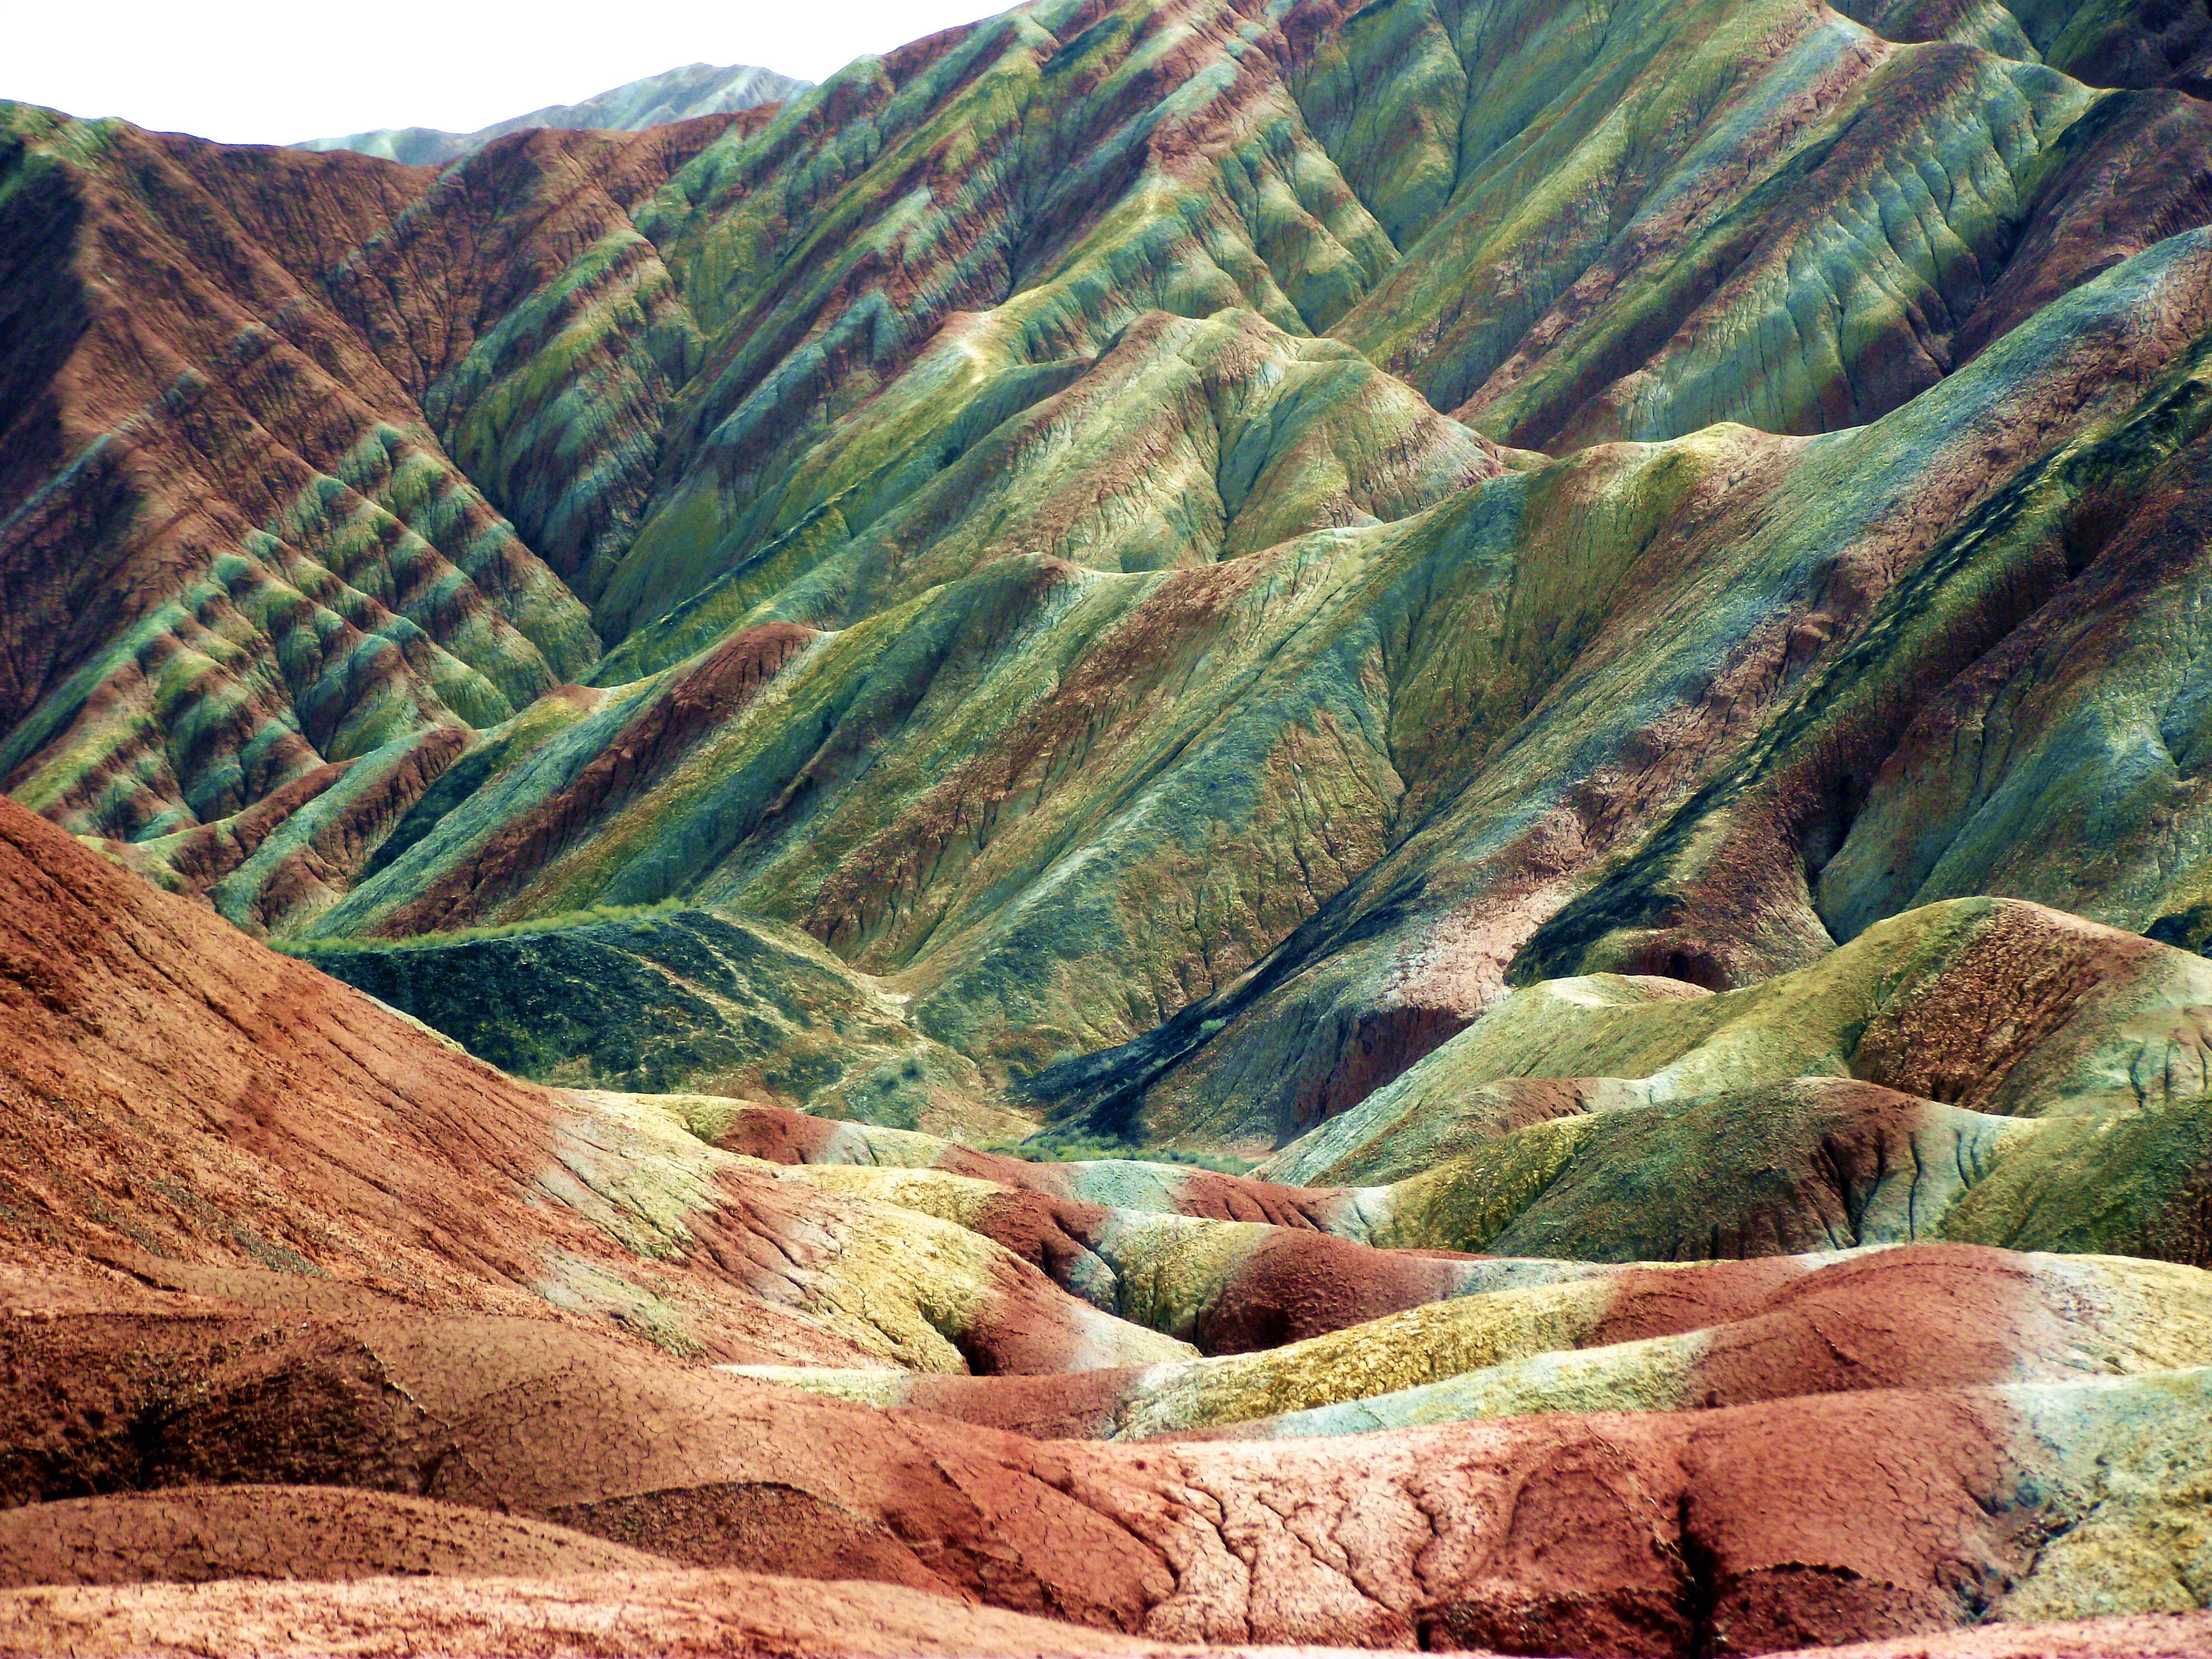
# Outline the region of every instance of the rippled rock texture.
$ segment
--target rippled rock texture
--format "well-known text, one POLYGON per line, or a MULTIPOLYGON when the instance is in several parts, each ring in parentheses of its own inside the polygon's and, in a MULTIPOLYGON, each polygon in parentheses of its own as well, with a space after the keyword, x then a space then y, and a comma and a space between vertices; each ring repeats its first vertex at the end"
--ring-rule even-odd
POLYGON ((2212 12, 2179 1, 1042 0, 752 106, 697 115, 620 99, 623 131, 519 130, 422 167, 360 153, 238 148, 0 106, 0 1647, 504 1651, 520 1643, 653 1651, 1133 1651, 1301 1644, 1689 1656, 1875 1642, 1898 1654, 2187 1652, 2205 1646, 2212 1343, 2212 12))

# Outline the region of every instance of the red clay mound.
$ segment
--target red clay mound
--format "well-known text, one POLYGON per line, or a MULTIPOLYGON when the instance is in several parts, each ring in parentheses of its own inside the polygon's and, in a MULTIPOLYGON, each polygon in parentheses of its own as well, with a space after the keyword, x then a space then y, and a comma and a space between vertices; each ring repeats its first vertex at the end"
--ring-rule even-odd
POLYGON ((1206 1354, 1256 1352, 1328 1333, 1459 1294, 1468 1280, 1455 1265, 1479 1259, 1454 1252, 1380 1249, 1335 1237, 1283 1231, 1268 1237, 1227 1276, 1197 1319, 1192 1340, 1206 1354))
MULTIPOLYGON (((702 1156, 633 1195, 624 1187, 639 1148, 579 1100, 507 1077, 317 970, 266 950, 195 906, 127 878, 13 802, 0 801, 0 1259, 39 1249, 117 1266, 157 1285, 218 1297, 283 1296, 289 1305, 359 1305, 362 1294, 438 1311, 603 1315, 685 1351, 722 1360, 865 1365, 884 1363, 866 1311, 840 1317, 821 1284, 855 1258, 866 1206, 702 1156), (357 1286, 343 1291, 270 1291, 270 1274, 357 1286)), ((1131 1336, 1018 1261, 984 1250, 958 1297, 940 1297, 945 1362, 990 1372, 1053 1371, 1150 1356, 1118 1351, 1131 1336)))
MULTIPOLYGON (((1695 1370, 1692 1397, 1702 1403, 1729 1403, 1876 1388, 1926 1389, 2070 1374, 2070 1331, 2051 1304, 2069 1291, 2039 1281, 2030 1262, 2009 1253, 1955 1244, 1900 1248, 1833 1265, 1778 1286, 1757 1310, 1723 1326, 1695 1370)), ((1644 1326, 1644 1274, 1632 1273, 1601 1339, 1644 1326)), ((1708 1279, 1724 1283, 1732 1274, 1718 1267, 1708 1279)))
POLYGON ((1204 1444, 1047 1443, 908 1412, 877 1413, 737 1378, 551 1322, 455 1317, 301 1322, 282 1319, 13 1321, 6 1356, 12 1498, 58 1498, 71 1490, 277 1481, 367 1486, 543 1519, 690 1564, 884 1583, 1164 1639, 1483 1645, 1510 1651, 1678 1655, 1723 1631, 1741 1651, 1967 1623, 2031 1561, 2045 1516, 2040 1449, 1995 1396, 1966 1393, 1841 1395, 1692 1413, 1521 1419, 1322 1441, 1204 1444), (53 1426, 27 1446, 19 1426, 29 1413, 53 1426))
POLYGON ((70 1653, 84 1656, 249 1652, 260 1655, 453 1656, 455 1659, 513 1659, 513 1656, 684 1656, 688 1659, 763 1656, 976 1656, 978 1659, 1041 1659, 1041 1656, 1152 1655, 1174 1651, 1146 1641, 967 1605, 942 1596, 868 1583, 813 1583, 731 1571, 691 1571, 465 1580, 374 1579, 337 1585, 234 1582, 194 1587, 148 1585, 124 1589, 41 1589, 0 1593, 0 1655, 70 1653))
POLYGON ((1802 1259, 1765 1258, 1677 1268, 1626 1267, 1613 1274, 1613 1305, 1581 1346, 1593 1347, 1701 1329, 1713 1330, 1713 1343, 1697 1369, 1701 1401, 1726 1403, 1873 1388, 1942 1388, 2071 1373, 2073 1337, 2057 1307, 2078 1292, 2039 1275, 2032 1258, 1972 1245, 1925 1244, 1893 1248, 1834 1261, 1807 1273, 1802 1259))
MULTIPOLYGON (((2061 1382, 2100 1370, 2141 1369, 2147 1343, 2175 1364, 2202 1352, 2176 1330, 2153 1330, 2162 1316, 2149 1306, 2124 1305, 2045 1259, 1971 1245, 1909 1245, 1821 1262, 1794 1258, 1609 1269, 1595 1281, 1610 1304, 1569 1346, 1591 1350, 1697 1333, 1706 1340, 1684 1379, 1641 1400, 1647 1407, 1738 1406, 1830 1393, 1957 1388, 2028 1381, 2061 1382), (2108 1339, 2125 1358, 2083 1352, 2092 1335, 2108 1339)), ((1103 1439, 1130 1435, 1190 1440, 1275 1438, 1346 1433, 1406 1420, 1372 1403, 1353 1419, 1236 1415, 1239 1410, 1280 1410, 1266 1373, 1223 1372, 1190 1394, 1188 1373, 1127 1367, 1059 1377, 908 1376, 896 1398, 907 1408, 1050 1439, 1103 1439), (1158 1416, 1160 1398, 1184 1402, 1158 1416)), ((1360 1358, 1373 1367, 1360 1380, 1369 1402, 1389 1391, 1386 1354, 1421 1378, 1419 1342, 1445 1340, 1400 1329, 1374 1337, 1360 1358)), ((1668 1362, 1622 1354, 1613 1382, 1623 1390, 1669 1374, 1668 1362)), ((1321 1361, 1286 1355, 1282 1376, 1308 1388, 1321 1361)))
POLYGON ((252 1578, 346 1580, 384 1576, 539 1577, 652 1571, 670 1565, 641 1553, 546 1523, 393 1493, 317 1487, 241 1486, 70 1500, 0 1510, 0 1588, 75 1584, 100 1585, 252 1578))
MULTIPOLYGON (((1314 1231, 1302 1218, 1297 1224, 1272 1225, 1255 1240, 1245 1256, 1206 1288, 1204 1301, 1163 1327, 1209 1354, 1252 1352, 1333 1331, 1461 1293, 1468 1281, 1462 1265, 1479 1259, 1451 1251, 1379 1249, 1314 1231)), ((1072 1294, 1091 1297, 1109 1311, 1116 1311, 1113 1272, 1099 1255, 1107 1237, 1127 1215, 1103 1206, 1014 1188, 992 1197, 965 1218, 965 1224, 1030 1264, 1072 1294)), ((1033 1374, 1054 1368, 1036 1364, 997 1366, 971 1364, 978 1374, 995 1370, 1033 1374)))
MULTIPOLYGON (((1327 1229, 1345 1204, 1345 1194, 1338 1188, 1295 1187, 1198 1168, 1141 1163, 1042 1163, 943 1142, 933 1166, 1058 1201, 1139 1209, 1207 1218, 1263 1223, 1303 1229, 1327 1229)), ((717 1139, 724 1149, 783 1164, 871 1162, 866 1130, 771 1105, 747 1102, 717 1139)))
POLYGON ((1043 1485, 1025 1468, 1027 1441, 835 1404, 668 1358, 620 1338, 543 1320, 412 1316, 392 1319, 78 1317, 15 1322, 5 1330, 0 1421, 6 1499, 17 1503, 102 1491, 267 1482, 376 1487, 550 1519, 697 1565, 898 1583, 1112 1626, 1133 1625, 1173 1584, 1154 1559, 1109 1520, 1043 1485))
POLYGON ((421 1306, 543 1314, 545 1304, 528 1291, 549 1247, 620 1265, 627 1253, 535 1191, 558 1112, 544 1091, 509 1079, 314 970, 265 950, 197 907, 132 881, 9 800, 0 802, 0 1242, 37 1239, 97 1257, 159 1260, 205 1268, 272 1268, 356 1282, 421 1306))
MULTIPOLYGON (((1458 1294, 1468 1281, 1459 1264, 1479 1259, 1449 1250, 1376 1249, 1323 1231, 1349 1202, 1345 1188, 1295 1188, 1208 1170, 1144 1164, 1037 1164, 945 1143, 937 1152, 934 1167, 998 1185, 1006 1190, 964 1218, 964 1224, 1038 1268, 1063 1288, 1111 1308, 1113 1273, 1097 1254, 1104 1237, 1131 1209, 1268 1225, 1276 1228, 1207 1290, 1206 1301, 1173 1329, 1206 1354, 1253 1352, 1321 1334, 1458 1294)), ((717 1143, 726 1149, 784 1164, 842 1164, 867 1148, 865 1132, 779 1108, 748 1103, 717 1143)))

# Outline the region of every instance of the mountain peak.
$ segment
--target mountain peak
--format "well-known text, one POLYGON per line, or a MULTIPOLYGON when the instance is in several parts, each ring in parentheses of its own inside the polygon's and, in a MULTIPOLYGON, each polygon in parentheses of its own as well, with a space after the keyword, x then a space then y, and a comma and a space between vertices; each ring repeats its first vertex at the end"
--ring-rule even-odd
POLYGON ((692 63, 615 87, 571 105, 550 105, 464 134, 422 126, 389 128, 302 140, 291 148, 318 151, 351 150, 413 165, 449 163, 509 133, 541 128, 636 131, 701 116, 732 112, 785 100, 812 84, 757 66, 692 63))

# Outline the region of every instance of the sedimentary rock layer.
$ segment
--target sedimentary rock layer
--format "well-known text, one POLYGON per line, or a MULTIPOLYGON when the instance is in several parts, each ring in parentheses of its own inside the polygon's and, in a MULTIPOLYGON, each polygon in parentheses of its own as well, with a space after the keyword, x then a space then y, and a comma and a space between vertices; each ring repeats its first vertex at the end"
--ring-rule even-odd
POLYGON ((2188 930, 2197 837, 2123 754, 2144 718, 2178 733, 2193 655, 2069 618, 2186 605, 2185 505, 2209 195, 2195 25, 2123 9, 1497 4, 1354 10, 1314 0, 1261 21, 1216 5, 1054 2, 860 63, 780 107, 612 139, 539 132, 501 140, 444 177, 347 158, 231 152, 19 111, 12 153, 27 316, 6 532, 26 599, 10 788, 149 873, 273 932, 392 938, 678 898, 801 927, 910 1005, 918 1031, 1073 1119, 1262 1148, 1358 1100, 1466 1022, 1514 977, 1636 964, 1711 984, 1762 978, 1921 900, 1996 890, 2130 926, 2188 930), (1985 715, 1997 641, 2042 674, 2040 745, 1938 786, 1920 763, 1985 715), (2085 742, 2120 797, 2067 818, 2085 742), (125 323, 168 340, 176 386, 115 342, 125 323), (252 373, 187 312, 272 341, 252 373), (2134 653, 2088 689, 2085 652, 2134 653), (2124 474, 2134 531, 2099 506, 2124 474))
POLYGON ((0 1645, 1085 1652, 1308 1644, 1682 1658, 1895 1639, 1960 1656, 2202 1646, 2212 1345, 2212 1081, 2201 592, 2212 363, 2212 13, 2156 3, 1042 0, 853 66, 779 104, 627 132, 510 133, 444 167, 224 146, 0 106, 0 1645))
MULTIPOLYGON (((1345 1198, 1154 1165, 1060 1171, 884 1131, 698 1097, 555 1096, 512 1082, 307 968, 207 926, 10 805, 5 964, 15 1106, 8 1230, 3 1553, 23 1576, 80 1583, 276 1571, 343 1526, 317 1571, 340 1577, 393 1565, 583 1575, 647 1570, 575 1534, 690 1565, 874 1581, 1166 1641, 1422 1641, 1634 1654, 1800 1643, 2166 1604, 2189 1492, 2212 1301, 2198 1269, 1950 1248, 1625 1272, 1401 1254, 1358 1243, 1267 1265, 1267 1237, 1314 1237, 1345 1198), (1222 1267, 1246 1275, 1210 1327, 1217 1359, 1090 1306, 1000 1243, 1033 1199, 1092 1235, 1134 1313, 1168 1330, 1204 1322, 1222 1267), (734 1376, 709 1359, 875 1367, 885 1381, 935 1369, 1035 1372, 1025 1394, 900 1393, 919 1414, 820 1396, 854 1388, 817 1371, 734 1376), (995 1425, 1011 1419, 1049 1434, 1321 1431, 1322 1438, 1219 1443, 1041 1440, 995 1425), (1313 1417, 1322 1400, 1397 1426, 1346 1440, 1313 1417), (269 1528, 262 1546, 206 1535, 241 1505, 269 1528), (1341 1543, 1342 1559, 1300 1546, 1301 1515, 1341 1543), (892 1161, 821 1162, 836 1138, 892 1161), (1324 1294, 1367 1283, 1397 1314, 1324 1294), (1080 1424, 1084 1399, 1124 1420, 1080 1424)), ((12 1601, 24 1629, 64 1629, 91 1588, 12 1601)), ((125 1585, 104 1592, 119 1618, 162 1604, 125 1585)), ((496 1631, 513 1590, 486 1590, 473 1626, 496 1631)))

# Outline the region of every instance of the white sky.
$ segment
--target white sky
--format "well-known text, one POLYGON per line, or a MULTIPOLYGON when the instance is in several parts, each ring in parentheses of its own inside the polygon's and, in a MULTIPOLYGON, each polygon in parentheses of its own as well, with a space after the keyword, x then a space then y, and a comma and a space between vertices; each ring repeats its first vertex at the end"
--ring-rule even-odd
POLYGON ((280 143, 388 126, 423 125, 464 132, 546 105, 570 103, 614 86, 687 63, 753 64, 816 82, 849 61, 1005 9, 1014 0, 603 0, 588 7, 564 0, 527 5, 473 0, 116 0, 95 7, 58 0, 15 0, 0 59, 0 97, 43 104, 82 117, 120 116, 148 129, 189 131, 229 143, 280 143))

